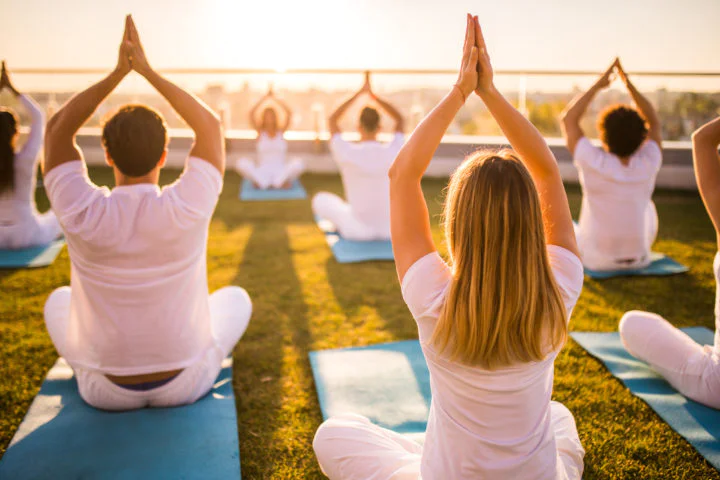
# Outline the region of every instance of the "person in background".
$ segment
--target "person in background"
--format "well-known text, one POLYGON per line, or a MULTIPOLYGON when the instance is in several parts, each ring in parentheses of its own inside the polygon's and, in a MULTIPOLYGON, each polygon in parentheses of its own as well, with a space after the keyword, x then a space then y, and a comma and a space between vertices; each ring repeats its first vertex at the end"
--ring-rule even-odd
POLYGON ((222 188, 226 160, 220 119, 198 99, 162 77, 148 63, 132 18, 128 15, 116 68, 104 79, 70 99, 48 122, 43 173, 49 198, 67 238, 71 267, 71 286, 61 287, 50 294, 45 306, 45 324, 57 350, 73 368, 81 397, 92 407, 109 410, 127 410, 148 407, 167 407, 193 403, 211 390, 225 357, 230 354, 249 323, 252 307, 248 294, 241 287, 226 287, 208 295, 206 259, 209 223, 222 188), (161 189, 157 183, 167 155, 167 127, 159 113, 143 105, 125 105, 104 124, 102 138, 107 163, 113 170, 116 185, 112 190, 92 184, 75 137, 79 129, 132 69, 142 76, 165 98, 196 135, 183 172, 176 182, 161 189))
POLYGON ((390 189, 392 244, 403 297, 417 324, 420 344, 429 369, 432 398, 424 445, 371 423, 367 418, 352 413, 330 418, 317 430, 313 446, 321 467, 331 479, 532 479, 536 480, 581 479, 584 453, 571 411, 551 399, 555 359, 567 338, 569 317, 583 286, 583 269, 578 254, 568 202, 558 165, 540 133, 494 88, 492 67, 477 17, 468 16, 463 58, 457 83, 420 124, 400 152, 390 170, 390 189), (441 258, 434 243, 421 180, 445 132, 473 90, 478 94, 515 150, 501 152, 481 150, 469 155, 450 179, 444 209, 445 238, 449 254, 449 264, 441 258))
POLYGON ((22 148, 17 150, 16 145, 19 134, 19 121, 17 115, 10 109, 0 108, 0 249, 20 249, 37 246, 46 245, 61 236, 62 231, 55 215, 51 210, 42 214, 37 211, 35 200, 36 180, 39 155, 43 141, 45 117, 41 108, 29 95, 20 93, 13 84, 4 60, 0 77, 0 92, 6 88, 17 98, 29 114, 31 119, 30 131, 22 148))
POLYGON ((331 222, 343 238, 357 241, 386 240, 390 238, 389 197, 388 170, 404 142, 404 123, 402 115, 395 107, 375 94, 370 85, 370 76, 368 71, 363 87, 336 110, 329 118, 329 125, 331 136, 329 147, 332 155, 339 168, 347 201, 332 193, 322 192, 315 195, 312 200, 312 209, 316 217, 331 222), (377 135, 380 130, 380 111, 371 105, 365 106, 360 113, 359 122, 360 142, 352 143, 343 139, 339 122, 348 109, 353 104, 363 95, 367 95, 371 101, 394 120, 394 137, 388 144, 377 142, 377 135))
POLYGON ((239 159, 236 165, 236 169, 240 175, 252 181, 256 188, 264 189, 273 188, 277 189, 289 188, 292 184, 304 171, 304 163, 299 159, 286 160, 287 142, 283 136, 291 123, 292 113, 287 104, 275 96, 271 86, 268 92, 253 108, 250 113, 251 124, 257 132, 257 162, 244 158, 239 159), (264 104, 273 102, 283 110, 285 118, 283 124, 279 126, 277 109, 270 106, 265 107, 258 122, 258 111, 264 104))
MULTIPOLYGON (((714 257, 713 268, 716 283, 715 330, 714 345, 700 346, 683 332, 657 314, 639 311, 630 311, 624 314, 619 324, 619 332, 623 343, 629 353, 648 364, 659 373, 676 389, 686 397, 715 409, 720 409, 720 251, 714 257)), ((695 173, 699 191, 715 230, 718 245, 720 250, 720 156, 717 151, 720 144, 720 118, 716 118, 697 130, 692 136, 695 173)))
POLYGON ((567 145, 578 171, 583 194, 580 216, 575 230, 584 266, 594 270, 618 270, 643 268, 651 262, 651 247, 657 237, 658 217, 652 198, 657 175, 662 163, 662 138, 660 121, 653 105, 635 88, 617 58, 612 64, 589 90, 575 98, 562 114, 562 127, 567 145), (615 105, 603 110, 598 119, 598 128, 601 137, 602 147, 593 146, 580 127, 580 121, 596 94, 610 85, 614 71, 618 74, 629 92, 635 106, 615 105))

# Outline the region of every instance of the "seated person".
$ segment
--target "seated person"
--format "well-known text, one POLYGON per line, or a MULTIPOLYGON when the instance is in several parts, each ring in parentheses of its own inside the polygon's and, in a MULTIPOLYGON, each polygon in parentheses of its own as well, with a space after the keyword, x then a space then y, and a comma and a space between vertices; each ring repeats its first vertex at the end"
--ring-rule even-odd
POLYGON ((206 254, 209 223, 222 187, 225 159, 222 126, 217 116, 200 101, 159 75, 149 66, 132 20, 128 15, 117 66, 106 78, 70 99, 48 123, 43 170, 48 195, 67 238, 71 264, 71 287, 60 287, 49 296, 45 306, 46 327, 57 350, 74 369, 81 397, 91 406, 112 411, 189 404, 204 396, 213 386, 224 358, 230 354, 249 323, 252 302, 245 291, 238 287, 225 287, 208 296, 206 254), (160 190, 157 180, 167 157, 167 129, 162 116, 142 104, 123 106, 103 127, 103 146, 117 186, 112 190, 92 184, 75 138, 77 132, 132 68, 159 92, 196 134, 183 175, 174 183, 160 190))
POLYGON ((8 109, 0 109, 0 249, 19 249, 48 244, 63 233, 54 213, 50 211, 43 214, 38 213, 35 202, 36 179, 40 148, 42 147, 45 118, 40 106, 29 96, 20 93, 12 84, 4 60, 0 80, 0 91, 6 88, 16 96, 30 115, 31 123, 29 135, 22 148, 16 151, 19 121, 14 112, 8 109))
POLYGON ((617 270, 643 268, 651 262, 650 253, 657 234, 658 220, 655 206, 651 199, 657 175, 662 163, 661 126, 657 114, 651 103, 633 86, 617 58, 590 90, 574 99, 563 114, 562 125, 568 148, 578 170, 583 193, 581 212, 576 230, 577 239, 585 268, 596 270, 617 270), (609 86, 614 70, 621 77, 638 110, 626 105, 616 105, 605 110, 599 117, 598 126, 603 144, 602 148, 593 146, 580 128, 580 120, 594 97, 599 91, 609 86))
POLYGON ((403 128, 404 124, 402 117, 398 110, 375 94, 370 87, 369 73, 367 73, 365 83, 361 89, 334 112, 329 119, 329 128, 332 135, 329 144, 330 150, 339 168, 346 196, 347 202, 332 193, 322 192, 315 195, 312 200, 312 208, 315 216, 333 223, 340 235, 346 239, 364 241, 390 239, 389 196, 388 171, 404 142, 403 128), (386 145, 375 140, 380 127, 380 116, 378 111, 370 106, 363 107, 359 120, 360 142, 353 144, 342 139, 339 121, 351 105, 363 94, 367 94, 378 106, 393 118, 395 135, 392 141, 386 145))
POLYGON ((242 158, 237 161, 236 168, 240 175, 252 181, 256 188, 264 189, 273 188, 289 188, 292 184, 304 171, 304 163, 299 159, 286 160, 287 148, 287 142, 284 138, 284 134, 290 124, 292 113, 286 103, 275 96, 271 87, 268 92, 251 110, 250 117, 251 124, 258 134, 257 143, 257 162, 255 163, 248 159, 242 158), (258 112, 260 107, 267 102, 274 102, 284 111, 285 120, 282 126, 278 126, 278 116, 275 108, 268 106, 262 112, 261 121, 258 122, 258 112))
POLYGON ((567 197, 555 158, 539 132, 494 87, 492 67, 477 17, 468 16, 461 68, 455 85, 417 127, 397 157, 390 171, 392 238, 396 269, 403 298, 417 324, 419 341, 428 370, 432 399, 423 443, 371 422, 368 417, 345 411, 324 421, 316 433, 313 445, 321 470, 332 480, 366 479, 383 480, 478 480, 581 480, 584 452, 572 412, 562 404, 551 400, 555 361, 568 335, 570 315, 582 289, 583 270, 577 249, 567 197), (467 156, 450 179, 444 206, 445 234, 449 262, 442 259, 435 244, 421 181, 446 130, 472 93, 476 92, 513 147, 512 151, 479 150, 467 156))
MULTIPOLYGON (((626 312, 619 324, 619 330, 622 341, 629 353, 646 362, 684 396, 712 408, 720 409, 720 250, 714 257, 713 267, 716 284, 715 329, 714 345, 700 346, 683 332, 658 315, 652 313, 637 311, 626 312)), ((693 157, 698 188, 715 229, 717 242, 720 247, 720 156, 717 151, 720 144, 720 118, 716 118, 693 133, 693 157)))

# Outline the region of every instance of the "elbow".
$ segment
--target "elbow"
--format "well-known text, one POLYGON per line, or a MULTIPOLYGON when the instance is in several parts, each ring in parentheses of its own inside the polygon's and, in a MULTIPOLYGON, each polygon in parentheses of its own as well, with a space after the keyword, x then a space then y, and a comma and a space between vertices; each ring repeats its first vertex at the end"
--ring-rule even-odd
POLYGON ((49 119, 45 125, 45 136, 48 137, 57 136, 62 129, 63 125, 63 114, 62 110, 56 113, 49 119))
POLYGON ((396 162, 394 162, 388 171, 388 177, 391 183, 393 183, 400 176, 399 169, 396 162))
POLYGON ((388 176, 391 185, 400 182, 408 182, 406 181, 419 182, 421 179, 424 171, 416 171, 412 167, 412 165, 406 157, 400 152, 388 171, 388 176))
POLYGON ((699 145, 704 144, 709 142, 710 140, 708 132, 707 125, 704 125, 693 132, 691 136, 691 140, 694 145, 699 145))
POLYGON ((55 130, 56 129, 59 122, 59 117, 61 112, 58 112, 55 114, 47 121, 46 126, 46 133, 49 134, 55 130))

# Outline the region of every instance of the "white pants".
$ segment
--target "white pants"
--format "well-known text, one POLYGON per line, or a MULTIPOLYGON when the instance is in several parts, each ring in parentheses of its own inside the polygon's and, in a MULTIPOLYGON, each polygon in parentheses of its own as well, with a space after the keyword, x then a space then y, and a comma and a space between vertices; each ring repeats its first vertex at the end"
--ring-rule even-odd
MULTIPOLYGON (((591 251, 586 247, 582 232, 578 224, 574 224, 576 238, 583 262, 585 267, 594 270, 629 270, 647 267, 651 262, 650 256, 643 258, 638 258, 632 262, 619 262, 617 257, 608 255, 594 251, 591 251)), ((645 218, 646 240, 645 249, 649 254, 657 236, 658 230, 658 217, 655 205, 651 200, 645 212, 645 218)))
POLYGON ((236 162, 236 169, 239 174, 253 182, 257 186, 262 189, 275 188, 284 188, 284 185, 294 182, 303 172, 305 168, 304 163, 299 159, 291 159, 279 168, 269 168, 265 166, 259 166, 249 159, 241 158, 236 162))
POLYGON ((61 236, 62 230, 54 212, 50 211, 41 214, 36 214, 21 223, 10 225, 4 225, 0 224, 0 249, 21 249, 48 244, 61 236))
MULTIPOLYGON (((147 407, 168 407, 189 404, 204 396, 212 387, 222 367, 223 360, 230 354, 248 326, 252 310, 251 298, 243 288, 230 286, 215 291, 209 298, 213 335, 215 343, 198 362, 186 368, 176 377, 166 384, 148 391, 135 391, 124 388, 112 382, 101 372, 73 366, 78 385, 79 392, 84 401, 94 407, 106 410, 129 410, 147 407)), ((71 291, 70 287, 65 286, 57 289, 50 295, 45 305, 45 322, 51 338, 59 354, 63 357, 64 347, 62 343, 69 316, 71 291)))
MULTIPOLYGON (((312 444, 322 471, 332 480, 390 480, 417 480, 420 476, 422 452, 423 448, 420 444, 402 435, 375 425, 365 417, 353 414, 346 414, 328 419, 319 427, 312 444)), ((580 442, 575 422, 571 412, 561 404, 553 401, 550 405, 551 409, 551 420, 555 435, 558 452, 559 468, 564 469, 568 479, 578 479, 582 478, 584 451, 580 442)))
POLYGON ((646 362, 661 375, 676 389, 686 397, 713 408, 720 409, 720 356, 714 351, 712 346, 700 346, 687 335, 656 314, 639 311, 628 311, 622 318, 619 324, 619 330, 622 341, 627 351, 637 358, 646 362))
POLYGON ((380 231, 357 218, 350 205, 340 197, 334 194, 326 192, 320 192, 313 196, 312 201, 312 209, 315 217, 331 222, 336 228, 339 234, 345 239, 359 241, 386 240, 390 239, 389 230, 389 224, 386 231, 380 231))

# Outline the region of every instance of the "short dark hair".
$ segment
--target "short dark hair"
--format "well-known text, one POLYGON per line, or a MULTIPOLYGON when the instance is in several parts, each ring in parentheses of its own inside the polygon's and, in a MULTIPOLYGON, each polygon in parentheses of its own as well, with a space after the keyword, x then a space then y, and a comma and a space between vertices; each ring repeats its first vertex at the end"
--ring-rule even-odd
POLYGON ((636 110, 626 105, 614 105, 604 110, 600 115, 598 119, 598 128, 602 142, 606 145, 609 152, 614 154, 619 157, 624 158, 629 157, 637 150, 647 137, 648 131, 647 123, 641 114, 636 110))
POLYGON ((125 175, 131 177, 139 177, 147 174, 154 169, 160 160, 167 145, 167 127, 164 119, 160 113, 149 107, 142 105, 126 105, 121 108, 106 121, 103 128, 102 139, 103 145, 117 168, 125 175))
POLYGON ((375 108, 369 107, 364 107, 360 115, 360 123, 364 129, 368 132, 372 133, 378 130, 380 121, 380 116, 378 112, 375 108))

